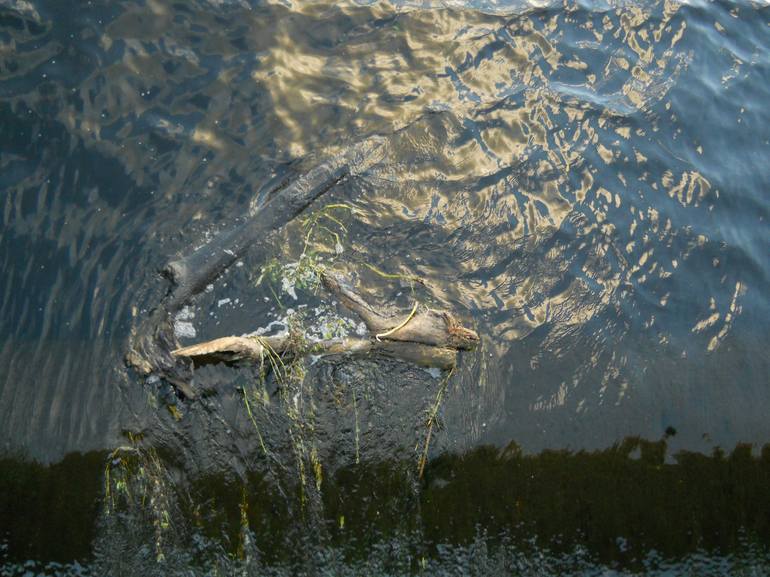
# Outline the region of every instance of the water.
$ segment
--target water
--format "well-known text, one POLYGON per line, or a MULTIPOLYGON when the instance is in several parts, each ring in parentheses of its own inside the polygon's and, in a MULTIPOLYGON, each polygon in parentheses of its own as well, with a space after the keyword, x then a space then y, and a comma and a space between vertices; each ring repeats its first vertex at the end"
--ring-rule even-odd
MULTIPOLYGON (((195 525, 187 505, 205 502, 207 531, 226 524, 197 558, 183 542, 163 549, 182 569, 244 554, 241 496, 248 495, 254 546, 274 570, 292 561, 292 534, 327 523, 323 545, 308 546, 339 572, 388 545, 409 570, 462 570, 464 558, 492 560, 498 553, 522 572, 664 571, 762 574, 770 535, 766 518, 770 388, 770 228, 770 118, 770 17, 764 3, 674 3, 368 2, 126 1, 69 3, 3 0, 0 4, 0 178, 2 217, 0 244, 0 442, 5 500, 0 502, 0 537, 10 570, 23 560, 109 564, 125 536, 104 514, 104 472, 110 451, 128 443, 161 460, 178 526, 195 525), (349 204, 312 243, 315 254, 374 289, 379 298, 409 308, 410 288, 372 273, 363 262, 389 273, 416 274, 429 281, 416 297, 452 308, 483 337, 479 351, 464 354, 440 404, 440 425, 431 441, 425 480, 415 475, 425 436, 424 412, 433 406, 442 381, 406 365, 359 363, 312 367, 302 388, 315 432, 302 432, 326 474, 309 511, 297 505, 292 488, 292 426, 278 395, 257 423, 285 471, 277 475, 264 456, 238 390, 253 374, 211 367, 197 377, 213 393, 191 404, 124 368, 128 339, 168 289, 159 269, 245 217, 259 202, 272 179, 299 174, 318 161, 376 134, 389 142, 384 159, 337 187, 307 214, 329 202, 349 204), (256 511, 279 487, 273 521, 261 528, 256 511), (493 447, 509 449, 501 477, 493 447), (67 519, 79 519, 89 530, 75 533, 67 519), (525 484, 528 466, 542 482, 525 484), (72 534, 67 546, 55 543, 60 534, 72 534), (518 514, 496 519, 496 509, 518 514), (650 492, 636 492, 641 477, 650 492)), ((189 309, 186 342, 251 331, 283 316, 278 307, 319 306, 323 299, 300 292, 297 302, 277 284, 257 283, 263 264, 298 262, 305 230, 296 220, 244 258, 189 309)), ((145 518, 147 558, 157 562, 152 519, 145 518)), ((134 559, 121 571, 143 573, 146 560, 134 559)))

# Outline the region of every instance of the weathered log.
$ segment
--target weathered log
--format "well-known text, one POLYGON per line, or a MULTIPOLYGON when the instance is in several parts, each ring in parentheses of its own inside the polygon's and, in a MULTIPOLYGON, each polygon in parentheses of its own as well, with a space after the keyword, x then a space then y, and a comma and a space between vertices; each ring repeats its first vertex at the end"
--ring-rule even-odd
POLYGON ((455 367, 457 351, 472 349, 479 341, 478 335, 473 331, 462 326, 449 311, 437 311, 423 306, 419 311, 416 307, 408 314, 399 312, 389 315, 377 311, 360 295, 339 277, 329 273, 321 273, 322 284, 349 309, 361 317, 371 333, 369 338, 351 338, 324 340, 307 343, 298 347, 288 334, 269 337, 255 336, 230 336, 174 350, 171 354, 175 357, 189 358, 199 363, 215 361, 255 361, 262 362, 271 354, 294 356, 305 355, 327 355, 380 353, 425 367, 433 367, 445 370, 455 367))
POLYGON ((338 276, 330 273, 321 273, 322 284, 340 300, 344 306, 359 316, 372 334, 388 340, 410 342, 459 350, 473 349, 478 343, 479 338, 476 332, 462 326, 449 311, 439 311, 423 306, 419 307, 404 326, 395 330, 410 314, 404 311, 387 314, 376 309, 358 294, 338 276))
POLYGON ((385 141, 382 137, 372 137, 353 146, 347 151, 320 164, 287 185, 284 179, 273 188, 273 193, 261 209, 251 214, 245 222, 218 235, 208 243, 187 256, 168 263, 164 271, 174 284, 159 305, 131 335, 125 362, 143 375, 155 373, 170 381, 183 381, 175 358, 170 353, 179 346, 173 331, 173 316, 220 275, 257 242, 263 242, 275 231, 289 222, 323 194, 346 177, 366 171, 384 155, 385 141))
POLYGON ((166 309, 173 314, 203 290, 257 242, 262 241, 272 232, 289 222, 320 196, 349 175, 363 171, 375 161, 385 145, 382 139, 373 137, 358 144, 349 150, 318 165, 278 192, 255 214, 242 224, 221 233, 205 245, 187 256, 168 263, 165 271, 175 285, 165 303, 166 309))
POLYGON ((305 349, 294 349, 288 334, 268 337, 254 336, 229 336, 175 350, 170 353, 176 357, 190 358, 196 363, 249 361, 256 362, 266 362, 270 354, 293 357, 300 355, 327 356, 336 355, 363 355, 377 353, 407 361, 423 367, 449 370, 456 365, 456 350, 450 348, 391 341, 379 341, 375 339, 359 338, 330 339, 308 343, 305 349))

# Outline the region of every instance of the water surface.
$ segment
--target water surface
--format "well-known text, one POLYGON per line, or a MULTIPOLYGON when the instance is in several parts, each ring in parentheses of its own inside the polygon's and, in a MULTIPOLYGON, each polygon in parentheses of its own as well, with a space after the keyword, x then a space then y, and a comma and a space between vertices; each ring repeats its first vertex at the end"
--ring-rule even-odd
MULTIPOLYGON (((101 479, 107 452, 131 442, 160 451, 180 488, 223 474, 236 496, 244 486, 255 503, 276 491, 266 462, 236 386, 251 375, 221 368, 201 373, 199 382, 219 392, 195 403, 178 403, 181 421, 165 408, 174 393, 126 370, 123 360, 130 335, 168 289, 159 271, 169 259, 184 254, 255 211, 271 179, 296 174, 370 136, 383 136, 389 145, 382 160, 339 185, 315 207, 344 202, 358 211, 339 214, 341 255, 328 233, 312 247, 322 259, 375 289, 382 301, 409 307, 410 289, 375 275, 364 262, 390 273, 417 274, 429 282, 418 298, 451 307, 483 337, 479 351, 464 354, 440 404, 441 426, 431 441, 428 475, 451 462, 462 479, 464 458, 514 446, 519 459, 532 459, 551 483, 582 458, 589 473, 569 499, 615 475, 589 459, 618 451, 631 462, 640 456, 636 443, 663 443, 652 466, 686 470, 685 455, 717 455, 705 476, 684 477, 711 486, 692 520, 672 502, 653 497, 671 491, 671 478, 653 477, 650 491, 668 528, 625 517, 616 527, 599 514, 600 498, 587 511, 548 507, 557 490, 536 492, 526 519, 561 519, 573 567, 633 568, 683 531, 697 536, 667 553, 685 568, 701 553, 715 572, 732 558, 761 559, 770 534, 761 514, 762 484, 722 467, 721 451, 736 454, 767 475, 763 446, 770 441, 770 258, 770 170, 770 17, 762 3, 264 2, 197 0, 177 4, 155 0, 71 3, 0 1, 0 184, 3 215, 0 242, 0 433, 9 479, 29 461, 45 465, 92 455, 85 479, 101 479), (589 515, 611 536, 630 540, 644 530, 658 537, 638 541, 634 559, 612 557, 579 526, 589 515), (724 481, 736 497, 716 511, 746 510, 735 522, 706 514, 724 481), (558 468, 547 469, 549 450, 561 455, 558 468), (731 528, 723 539, 713 535, 723 523, 731 528)), ((380 474, 395 478, 393 496, 380 486, 375 493, 403 522, 377 528, 376 515, 362 504, 346 514, 361 517, 360 534, 390 539, 403 532, 407 542, 467 544, 477 531, 508 532, 519 549, 530 539, 559 540, 560 530, 469 515, 471 531, 455 532, 449 510, 487 511, 479 502, 489 498, 516 509, 515 488, 486 474, 479 491, 461 492, 446 474, 418 481, 415 471, 425 433, 423 412, 433 406, 441 382, 408 366, 355 364, 310 370, 305 384, 316 434, 307 434, 329 482, 314 497, 317 517, 339 522, 334 503, 373 489, 380 474), (435 534, 426 499, 445 483, 448 498, 438 510, 435 534), (349 412, 354 399, 365 399, 366 423, 349 412), (347 389, 342 403, 327 384, 340 381, 347 389), (336 496, 334 474, 351 474, 336 496)), ((280 316, 276 297, 285 308, 318 301, 258 281, 265 263, 296 263, 304 248, 299 220, 249 253, 187 311, 197 339, 251 331, 280 316)), ((9 559, 90 559, 92 534, 70 548, 9 549, 9 559)), ((266 413, 259 417, 272 448, 291 462, 290 424, 266 413)), ((633 474, 624 474, 607 505, 610 517, 632 501, 633 474)), ((289 504, 280 531, 301 527, 305 517, 289 504)), ((9 498, 2 519, 35 516, 9 498)), ((9 544, 26 542, 11 528, 9 544)), ((207 493, 227 501, 224 487, 207 493)))

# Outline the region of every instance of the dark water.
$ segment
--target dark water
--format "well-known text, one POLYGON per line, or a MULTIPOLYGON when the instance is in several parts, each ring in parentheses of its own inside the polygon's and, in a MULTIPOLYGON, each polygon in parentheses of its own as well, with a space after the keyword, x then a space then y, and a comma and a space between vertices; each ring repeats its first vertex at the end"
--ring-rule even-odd
MULTIPOLYGON (((762 3, 283 2, 232 0, 79 2, 0 0, 0 271, 0 559, 7 574, 75 561, 61 571, 113 574, 314 571, 361 573, 559 573, 765 574, 770 536, 770 302, 770 10, 762 3), (374 288, 381 299, 408 307, 410 290, 365 268, 422 276, 429 282, 418 298, 454 308, 483 337, 480 350, 464 354, 444 393, 423 479, 416 474, 430 411, 444 382, 404 364, 359 362, 312 366, 293 399, 274 392, 272 404, 249 417, 240 392, 254 377, 249 371, 210 367, 198 379, 211 393, 193 402, 177 401, 170 389, 125 370, 128 338, 168 288, 159 269, 255 211, 271 180, 300 174, 316 162, 376 134, 388 142, 385 155, 334 189, 307 213, 334 202, 348 204, 314 240, 314 255, 374 288), (148 497, 110 509, 110 483, 121 474, 148 497)), ((264 263, 297 263, 306 229, 296 220, 247 255, 187 311, 197 339, 249 332, 282 315, 278 307, 319 306, 318 297, 300 292, 297 301, 277 283, 258 282, 264 263)))

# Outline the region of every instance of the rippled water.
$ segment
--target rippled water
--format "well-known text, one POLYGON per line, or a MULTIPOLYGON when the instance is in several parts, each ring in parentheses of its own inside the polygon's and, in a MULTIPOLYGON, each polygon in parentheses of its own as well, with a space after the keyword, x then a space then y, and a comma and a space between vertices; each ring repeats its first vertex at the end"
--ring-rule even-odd
MULTIPOLYGON (((261 470, 254 430, 232 381, 246 377, 213 368, 199 377, 220 393, 180 406, 181 421, 165 410, 164 391, 125 369, 128 338, 168 288, 158 270, 256 210, 272 180, 302 173, 319 161, 375 134, 387 140, 386 156, 337 187, 315 206, 341 201, 359 209, 339 216, 342 255, 327 234, 316 247, 320 255, 377 290, 381 299, 408 307, 408 290, 369 271, 364 262, 389 273, 417 274, 429 283, 419 298, 451 307, 483 337, 479 351, 464 354, 441 405, 442 424, 429 450, 435 460, 490 446, 512 446, 538 460, 545 450, 596 451, 598 455, 630 438, 665 439, 666 463, 673 465, 676 456, 753 445, 755 457, 770 438, 770 257, 770 108, 770 11, 764 3, 590 2, 262 2, 239 0, 65 2, 0 0, 0 184, 2 207, 0 246, 0 437, 5 453, 51 464, 74 452, 109 451, 126 442, 127 431, 173 455, 185 478, 230 471, 237 479, 261 470)), ((340 379, 368 396, 368 422, 353 446, 347 411, 333 412, 330 393, 318 401, 318 452, 330 472, 361 462, 411 468, 423 431, 422 412, 433 404, 439 382, 403 365, 353 365, 308 375, 308 390, 340 379)), ((263 326, 276 314, 273 293, 256 281, 265 262, 292 263, 301 258, 303 229, 297 220, 250 253, 187 312, 198 339, 237 334, 263 326)), ((288 424, 267 420, 277 448, 288 424)), ((697 555, 697 540, 675 553, 697 555)), ((450 507, 461 507, 469 495, 458 492, 450 507)), ((767 524, 753 527, 768 541, 767 524)), ((282 292, 285 306, 301 305, 282 292)))

